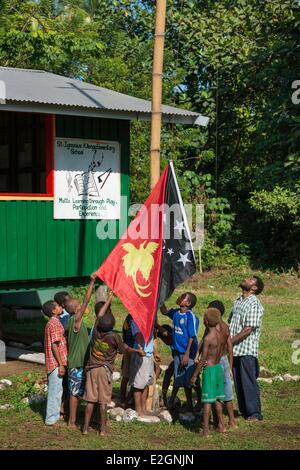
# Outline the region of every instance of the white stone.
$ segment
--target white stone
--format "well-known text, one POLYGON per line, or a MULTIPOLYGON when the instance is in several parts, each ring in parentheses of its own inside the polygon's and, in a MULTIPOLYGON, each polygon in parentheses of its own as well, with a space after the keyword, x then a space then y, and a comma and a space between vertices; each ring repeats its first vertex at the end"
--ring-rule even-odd
POLYGON ((271 384, 272 384, 273 380, 270 378, 263 378, 259 377, 257 380, 264 383, 271 384))
POLYGON ((115 408, 116 405, 114 401, 111 401, 107 406, 108 409, 111 409, 115 408))
POLYGON ((6 349, 6 354, 7 358, 19 360, 27 362, 30 362, 44 365, 45 363, 45 354, 41 352, 34 352, 32 351, 15 348, 8 346, 6 349))
POLYGON ((117 415, 115 419, 117 422, 121 422, 122 421, 122 417, 119 415, 117 415))
POLYGON ((118 415, 121 419, 126 411, 124 409, 120 407, 116 407, 116 408, 109 409, 108 412, 110 418, 113 419, 117 420, 118 415))
POLYGON ((2 388, 7 388, 11 386, 12 386, 12 382, 10 380, 6 379, 1 379, 0 381, 0 385, 1 383, 4 387, 2 388))
POLYGON ((290 381, 288 382, 294 381, 296 382, 300 380, 300 376, 296 375, 294 376, 290 374, 289 375, 288 373, 283 375, 283 379, 286 381, 290 381))
POLYGON ((0 405, 0 410, 7 410, 14 409, 14 406, 10 404, 6 404, 4 405, 0 405))
POLYGON ((39 392, 46 392, 48 391, 48 387, 47 384, 43 383, 36 382, 34 385, 34 389, 39 392))
POLYGON ((29 398, 27 397, 24 398, 20 401, 25 404, 29 404, 29 398))
POLYGON ((275 381, 277 380, 280 381, 284 381, 284 378, 280 375, 278 375, 271 378, 275 381))
POLYGON ((167 410, 163 410, 165 411, 160 412, 159 417, 162 421, 169 423, 172 423, 173 420, 171 415, 169 411, 167 410))
POLYGON ((138 416, 137 419, 137 421, 148 424, 156 424, 160 423, 160 418, 156 416, 138 416))
POLYGON ((120 380, 121 376, 120 372, 115 372, 117 371, 113 372, 112 378, 113 382, 118 381, 120 380))
POLYGON ((137 419, 138 416, 135 410, 129 408, 127 409, 126 409, 122 417, 123 422, 128 423, 132 421, 137 419))

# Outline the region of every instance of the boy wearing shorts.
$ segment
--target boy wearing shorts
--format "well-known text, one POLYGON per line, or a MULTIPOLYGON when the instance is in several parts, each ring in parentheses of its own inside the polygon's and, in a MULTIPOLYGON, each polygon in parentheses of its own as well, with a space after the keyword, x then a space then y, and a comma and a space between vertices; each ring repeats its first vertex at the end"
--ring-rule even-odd
POLYGON ((154 366, 153 355, 154 339, 153 332, 147 345, 136 323, 132 321, 131 327, 134 340, 134 348, 144 350, 145 356, 143 357, 136 355, 132 356, 130 366, 130 374, 129 383, 133 386, 134 392, 135 409, 139 417, 140 416, 149 416, 151 413, 147 411, 146 404, 148 395, 149 385, 152 385, 154 380, 154 366))
POLYGON ((214 405, 218 421, 217 426, 217 431, 221 433, 226 431, 224 424, 221 400, 224 400, 224 392, 223 369, 219 363, 222 355, 222 347, 221 336, 216 327, 221 321, 220 311, 214 308, 208 308, 204 315, 204 324, 207 329, 207 335, 204 337, 201 358, 191 379, 191 383, 195 384, 198 375, 203 368, 202 383, 202 400, 204 413, 203 414, 203 434, 206 438, 209 433, 209 421, 212 405, 214 405))
MULTIPOLYGON (((197 301, 196 296, 192 293, 186 292, 177 299, 176 303, 180 308, 168 310, 165 305, 161 305, 161 313, 172 319, 172 344, 171 348, 174 361, 174 368, 175 386, 173 389, 171 400, 175 398, 180 387, 184 387, 187 401, 187 411, 193 411, 192 393, 192 389, 190 381, 196 366, 194 362, 198 348, 197 334, 199 326, 199 318, 191 311, 197 301)), ((199 403, 201 399, 201 391, 199 378, 195 384, 199 403)))
POLYGON ((234 416, 233 401, 233 375, 232 371, 233 367, 233 348, 228 325, 223 321, 223 316, 225 312, 225 308, 223 303, 219 300, 215 300, 209 303, 208 308, 215 308, 219 310, 221 315, 221 322, 217 325, 217 329, 221 335, 222 351, 222 355, 220 360, 220 364, 223 370, 224 388, 224 401, 227 411, 229 419, 229 426, 232 428, 237 428, 236 420, 234 416))
POLYGON ((134 350, 123 343, 119 335, 113 331, 115 324, 115 319, 111 311, 110 305, 114 294, 111 292, 107 300, 100 310, 97 316, 93 331, 89 358, 86 367, 86 381, 84 399, 88 402, 86 407, 83 434, 87 434, 95 404, 99 402, 100 422, 100 436, 107 436, 107 405, 111 402, 112 396, 112 376, 117 353, 123 354, 127 351, 135 353, 137 355, 144 355, 143 349, 134 350))
POLYGON ((92 273, 90 279, 90 284, 82 304, 76 299, 72 298, 65 300, 65 307, 70 316, 66 329, 68 336, 68 372, 69 404, 70 412, 68 425, 73 428, 76 428, 76 419, 79 399, 84 395, 85 375, 84 368, 86 361, 86 356, 89 344, 89 337, 87 327, 83 320, 83 316, 86 310, 92 294, 96 277, 96 273, 92 273))

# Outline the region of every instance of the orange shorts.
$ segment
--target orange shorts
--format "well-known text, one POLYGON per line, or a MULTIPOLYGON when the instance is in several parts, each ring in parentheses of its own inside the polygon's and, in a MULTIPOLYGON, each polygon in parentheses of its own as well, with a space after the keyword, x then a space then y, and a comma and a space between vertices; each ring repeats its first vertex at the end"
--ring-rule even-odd
POLYGON ((86 380, 85 391, 83 399, 89 402, 103 404, 109 404, 112 399, 112 375, 109 369, 105 366, 101 366, 92 369, 86 372, 86 380))

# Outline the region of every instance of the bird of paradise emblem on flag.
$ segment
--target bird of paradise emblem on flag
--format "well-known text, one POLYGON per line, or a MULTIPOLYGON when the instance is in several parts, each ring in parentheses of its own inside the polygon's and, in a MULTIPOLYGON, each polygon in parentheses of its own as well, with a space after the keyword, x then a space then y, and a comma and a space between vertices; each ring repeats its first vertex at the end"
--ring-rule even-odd
POLYGON ((145 241, 140 244, 138 248, 134 245, 130 243, 126 243, 122 244, 122 248, 128 253, 122 257, 124 270, 127 277, 131 277, 133 281, 136 292, 142 297, 149 297, 151 294, 151 290, 150 292, 146 292, 149 288, 151 284, 149 281, 150 274, 152 269, 154 265, 154 259, 153 254, 156 250, 160 244, 153 242, 148 242, 147 246, 145 241), (146 285, 142 285, 138 283, 137 278, 138 271, 142 275, 143 279, 148 283, 146 285))

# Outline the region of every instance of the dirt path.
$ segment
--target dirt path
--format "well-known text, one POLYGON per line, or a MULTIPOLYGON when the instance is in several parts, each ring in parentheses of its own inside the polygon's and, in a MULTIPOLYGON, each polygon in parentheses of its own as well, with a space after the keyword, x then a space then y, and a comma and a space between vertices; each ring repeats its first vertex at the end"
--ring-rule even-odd
POLYGON ((2 378, 11 375, 17 374, 21 375, 26 373, 29 372, 45 372, 45 370, 44 366, 37 364, 30 363, 16 360, 8 360, 6 364, 0 364, 0 378, 2 378))

